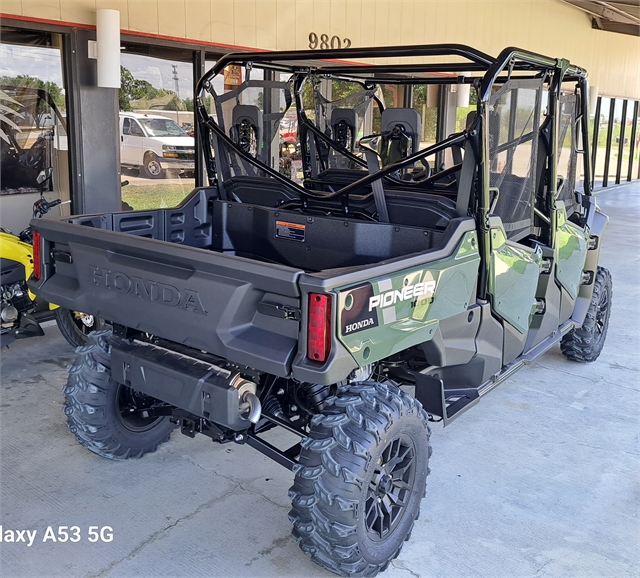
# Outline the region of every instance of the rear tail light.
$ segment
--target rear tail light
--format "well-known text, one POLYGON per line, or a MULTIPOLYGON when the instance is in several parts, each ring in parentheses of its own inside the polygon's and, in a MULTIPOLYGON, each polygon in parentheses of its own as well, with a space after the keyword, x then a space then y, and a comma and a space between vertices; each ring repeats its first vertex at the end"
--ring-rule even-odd
POLYGON ((41 248, 42 242, 40 232, 34 231, 32 236, 33 252, 33 266, 34 264, 33 278, 36 280, 40 280, 42 271, 41 248))
POLYGON ((307 356, 310 360, 321 362, 325 362, 329 356, 331 341, 331 296, 326 294, 311 293, 309 297, 307 356))

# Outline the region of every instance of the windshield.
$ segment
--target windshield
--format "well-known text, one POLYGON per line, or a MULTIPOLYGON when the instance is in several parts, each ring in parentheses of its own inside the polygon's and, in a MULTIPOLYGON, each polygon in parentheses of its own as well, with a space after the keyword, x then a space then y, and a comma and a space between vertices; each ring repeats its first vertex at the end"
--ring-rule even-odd
POLYGON ((149 136, 156 137, 183 136, 189 136, 177 123, 170 119, 141 119, 140 121, 149 136))

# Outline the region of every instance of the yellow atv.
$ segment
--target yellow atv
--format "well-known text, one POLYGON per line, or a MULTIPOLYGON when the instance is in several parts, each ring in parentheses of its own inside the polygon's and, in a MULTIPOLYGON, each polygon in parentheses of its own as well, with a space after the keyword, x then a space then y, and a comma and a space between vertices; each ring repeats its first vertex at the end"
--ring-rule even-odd
MULTIPOLYGON (((36 296, 28 290, 26 280, 32 275, 34 268, 34 247, 32 243, 33 230, 29 227, 17 235, 3 230, 0 234, 0 347, 5 347, 17 339, 44 335, 42 328, 32 314, 37 309, 36 296)), ((57 324, 62 334, 69 343, 75 347, 86 344, 89 332, 102 328, 103 320, 90 315, 49 304, 49 308, 54 311, 57 324)), ((48 203, 42 196, 34 205, 34 217, 40 217, 62 202, 58 199, 48 203)))

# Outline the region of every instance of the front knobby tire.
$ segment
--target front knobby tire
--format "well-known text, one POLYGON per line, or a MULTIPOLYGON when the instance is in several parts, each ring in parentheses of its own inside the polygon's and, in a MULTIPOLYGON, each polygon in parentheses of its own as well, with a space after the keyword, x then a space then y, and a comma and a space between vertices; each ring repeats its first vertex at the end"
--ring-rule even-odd
POLYGON ((591 302, 583 325, 564 336, 561 342, 561 351, 568 359, 579 362, 592 362, 598 358, 603 348, 606 338, 610 317, 613 292, 610 272, 605 267, 598 267, 591 302))
POLYGON ((392 384, 367 382, 346 387, 339 395, 326 400, 323 413, 312 418, 309 436, 303 440, 299 463, 294 469, 295 479, 289 494, 293 504, 289 516, 293 526, 292 533, 303 552, 310 554, 313 561, 328 570, 342 576, 373 576, 386 569, 392 559, 397 557, 405 541, 409 539, 415 521, 419 516, 421 501, 425 494, 430 452, 428 417, 418 401, 392 384))
POLYGON ((169 440, 171 432, 176 426, 165 416, 145 415, 145 409, 160 403, 155 400, 111 379, 111 346, 119 340, 113 336, 109 328, 90 334, 88 344, 77 349, 77 357, 73 365, 68 368, 69 378, 64 390, 65 398, 63 409, 67 417, 67 425, 82 446, 103 457, 114 460, 138 458, 157 449, 160 444, 169 440))

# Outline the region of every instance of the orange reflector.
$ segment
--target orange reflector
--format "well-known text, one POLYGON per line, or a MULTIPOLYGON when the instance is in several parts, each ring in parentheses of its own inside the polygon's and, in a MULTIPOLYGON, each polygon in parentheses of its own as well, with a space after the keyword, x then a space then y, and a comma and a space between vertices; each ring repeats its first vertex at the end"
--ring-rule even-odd
POLYGON ((329 356, 331 341, 331 296, 326 294, 311 293, 309 297, 307 355, 310 360, 321 362, 325 362, 329 356))

